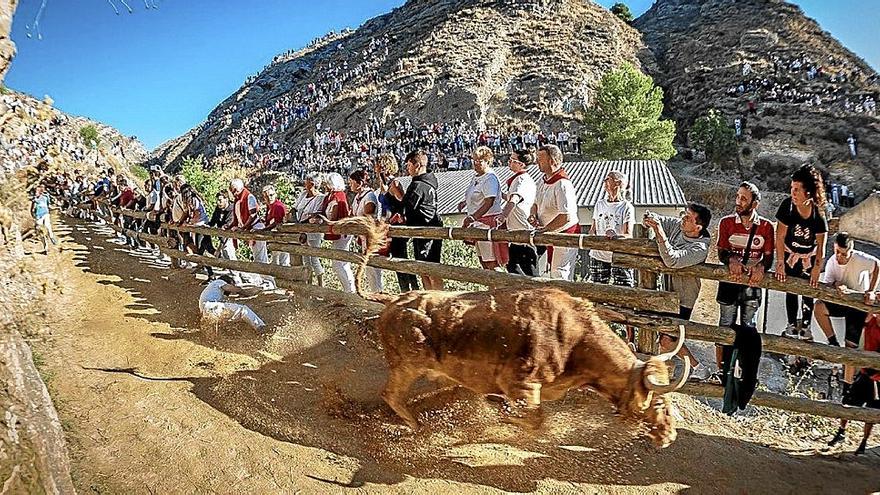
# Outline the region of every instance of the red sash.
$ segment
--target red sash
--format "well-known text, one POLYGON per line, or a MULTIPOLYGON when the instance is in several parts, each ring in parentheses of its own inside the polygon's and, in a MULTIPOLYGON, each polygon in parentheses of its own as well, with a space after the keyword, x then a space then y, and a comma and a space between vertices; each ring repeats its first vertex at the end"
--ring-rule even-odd
MULTIPOLYGON (((347 197, 344 191, 335 191, 325 196, 321 209, 322 213, 326 215, 327 209, 331 202, 335 200, 337 203, 336 209, 337 215, 337 221, 349 217, 349 209, 347 197)), ((328 233, 323 237, 327 240, 337 240, 341 238, 341 235, 328 233)))
POLYGON ((241 227, 247 224, 250 218, 250 211, 248 205, 250 194, 247 188, 244 188, 241 193, 239 198, 235 205, 234 211, 235 221, 234 226, 241 227))
MULTIPOLYGON (((576 234, 580 233, 580 225, 577 223, 571 227, 559 233, 576 234)), ((552 262, 552 259, 554 248, 553 246, 547 246, 548 264, 552 262)))

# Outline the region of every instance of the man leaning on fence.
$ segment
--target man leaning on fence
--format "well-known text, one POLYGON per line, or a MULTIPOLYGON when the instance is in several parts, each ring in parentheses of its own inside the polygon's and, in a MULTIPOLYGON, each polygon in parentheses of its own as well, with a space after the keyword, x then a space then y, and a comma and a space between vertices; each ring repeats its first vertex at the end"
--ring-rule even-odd
MULTIPOLYGON (((773 225, 765 218, 758 215, 757 211, 761 198, 758 188, 750 182, 742 182, 738 188, 735 201, 735 213, 723 218, 720 223, 717 244, 719 260, 728 267, 729 278, 741 283, 719 282, 716 300, 720 306, 719 326, 733 326, 739 318, 740 326, 755 327, 757 323, 757 311, 761 304, 762 292, 758 286, 773 263, 775 233, 773 225)), ((716 346, 716 358, 720 368, 721 362, 721 348, 716 346)))
MULTIPOLYGON (((689 205, 681 219, 646 212, 643 222, 644 226, 653 231, 661 258, 666 266, 673 268, 684 268, 705 262, 708 254, 711 236, 708 230, 711 220, 711 211, 705 206, 694 203, 689 205)), ((680 304, 679 318, 689 321, 701 288, 701 279, 690 276, 672 276, 672 287, 679 296, 680 304)), ((697 379, 707 379, 710 374, 708 368, 699 363, 686 346, 680 350, 679 356, 690 360, 692 367, 691 376, 697 379)), ((675 343, 668 334, 660 334, 660 347, 663 352, 670 350, 675 343)))

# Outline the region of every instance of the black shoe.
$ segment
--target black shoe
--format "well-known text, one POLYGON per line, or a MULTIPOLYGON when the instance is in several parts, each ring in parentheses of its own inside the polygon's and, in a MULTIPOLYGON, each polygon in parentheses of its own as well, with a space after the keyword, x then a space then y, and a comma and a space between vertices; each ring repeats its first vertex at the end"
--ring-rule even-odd
POLYGON ((859 455, 860 454, 864 454, 866 450, 866 441, 863 441, 859 446, 855 452, 855 454, 859 455))
POLYGON ((845 430, 841 428, 836 433, 832 440, 828 442, 828 447, 833 447, 837 445, 845 440, 845 430))

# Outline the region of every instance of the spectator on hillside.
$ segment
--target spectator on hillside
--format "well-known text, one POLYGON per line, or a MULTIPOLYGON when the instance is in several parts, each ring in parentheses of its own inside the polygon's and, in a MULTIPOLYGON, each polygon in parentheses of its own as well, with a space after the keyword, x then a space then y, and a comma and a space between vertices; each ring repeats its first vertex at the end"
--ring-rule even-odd
MULTIPOLYGON (((349 186, 351 190, 355 195, 352 204, 353 216, 359 216, 370 217, 377 221, 382 217, 382 213, 378 198, 369 184, 367 173, 363 170, 358 170, 349 175, 349 186)), ((373 292, 383 292, 382 270, 378 268, 368 266, 365 271, 368 287, 373 292)), ((365 248, 365 239, 359 236, 358 241, 362 248, 365 248)))
MULTIPOLYGON (((383 216, 390 225, 403 225, 405 221, 405 209, 402 201, 404 191, 398 178, 399 170, 397 160, 392 153, 380 153, 374 161, 374 175, 378 197, 383 216)), ((400 259, 407 259, 408 238, 391 238, 386 252, 381 254, 400 259)), ((417 278, 414 274, 395 272, 398 281, 401 293, 419 289, 417 278)))
MULTIPOLYGON (((684 268, 705 262, 708 254, 711 237, 708 228, 711 222, 711 211, 704 205, 691 203, 680 219, 647 212, 643 221, 644 226, 653 231, 661 258, 666 266, 673 268, 684 268)), ((678 294, 680 303, 679 319, 690 320, 697 299, 701 288, 701 278, 687 276, 672 276, 672 289, 678 294)), ((689 359, 692 366, 691 376, 701 381, 711 376, 708 368, 700 363, 691 353, 685 345, 678 355, 684 359, 689 359)), ((662 352, 666 352, 673 348, 675 342, 668 334, 660 334, 660 347, 662 352)))
POLYGON ((858 149, 858 142, 856 137, 852 134, 850 134, 847 140, 847 143, 851 158, 856 160, 858 149))
MULTIPOLYGON (((307 223, 314 217, 322 213, 321 209, 325 196, 321 191, 324 185, 324 175, 318 172, 311 172, 304 181, 304 190, 298 198, 294 207, 295 219, 298 223, 307 223)), ((310 284, 313 275, 317 285, 322 287, 324 269, 319 257, 303 256, 303 263, 310 271, 310 284)), ((323 233, 308 233, 301 237, 301 241, 311 247, 320 248, 324 238, 323 233)))
POLYGON ((36 227, 43 241, 43 252, 48 254, 49 244, 50 241, 53 245, 58 245, 58 241, 54 235, 52 228, 49 206, 52 200, 42 184, 41 184, 36 187, 34 196, 32 203, 31 212, 35 222, 36 227))
MULTIPOLYGON (((826 235, 828 228, 825 212, 825 189, 821 174, 812 166, 807 164, 799 168, 791 177, 790 196, 783 201, 776 214, 777 224, 775 245, 776 249, 775 277, 783 283, 788 275, 809 281, 812 287, 818 287, 820 277, 824 264, 826 235)), ((812 340, 810 328, 813 306, 813 299, 804 296, 801 311, 801 319, 798 321, 798 294, 786 294, 785 301, 787 320, 787 327, 782 335, 805 340, 812 340)))
MULTIPOLYGON (((619 171, 610 171, 604 179, 604 188, 606 195, 598 200, 594 208, 590 234, 603 236, 607 239, 632 238, 635 224, 635 208, 629 199, 631 192, 628 175, 619 171)), ((612 283, 619 286, 634 287, 634 277, 632 269, 612 266, 612 252, 593 249, 589 252, 590 262, 590 278, 593 283, 605 284, 612 283)))
MULTIPOLYGON (((530 221, 537 228, 536 233, 554 232, 569 233, 580 233, 577 212, 577 205, 575 189, 564 168, 562 151, 556 145, 545 145, 540 147, 537 153, 537 164, 543 174, 543 178, 538 185, 535 204, 532 209, 530 221)), ((555 247, 551 246, 547 249, 550 278, 573 281, 574 267, 578 252, 577 248, 555 247)))
MULTIPOLYGON (((534 228, 529 221, 536 194, 536 185, 526 168, 534 163, 534 155, 531 150, 521 149, 512 152, 508 160, 508 165, 513 174, 511 178, 507 180, 507 192, 505 196, 505 206, 499 218, 499 222, 503 223, 508 230, 524 230, 532 232, 534 228)), ((533 277, 538 276, 538 253, 536 247, 532 245, 511 243, 509 247, 509 260, 506 268, 509 273, 524 275, 533 277)))
MULTIPOLYGON (((835 236, 834 255, 828 260, 822 281, 842 295, 855 294, 863 294, 865 304, 874 304, 880 276, 880 260, 873 256, 854 249, 854 239, 846 232, 840 232, 835 236)), ((864 311, 824 301, 816 301, 814 311, 816 320, 828 340, 828 345, 839 346, 830 317, 843 317, 845 321, 845 347, 856 348, 860 343, 866 315, 864 311)), ((853 370, 849 365, 844 366, 844 389, 852 382, 853 370)))
MULTIPOLYGON (((313 217, 311 221, 315 223, 323 223, 324 220, 333 222, 347 218, 352 214, 345 191, 345 184, 341 175, 335 172, 327 175, 324 189, 326 193, 321 208, 322 217, 313 217)), ((343 292, 355 293, 355 286, 354 275, 350 263, 337 260, 332 260, 332 267, 340 282, 343 292)), ((343 234, 327 233, 324 238, 331 241, 333 249, 348 251, 350 247, 352 236, 343 234)))
MULTIPOLYGON (((405 193, 399 199, 403 202, 405 215, 405 225, 410 226, 430 226, 437 227, 444 226, 438 211, 438 182, 433 173, 427 170, 428 162, 427 154, 422 150, 416 150, 409 153, 405 160, 408 172, 412 179, 405 193)), ((412 240, 415 260, 436 263, 440 263, 442 251, 442 241, 438 239, 417 239, 412 240)), ((422 280, 425 290, 443 290, 443 279, 438 277, 423 275, 422 280)))
MULTIPOLYGON (((739 324, 745 327, 755 327, 757 323, 757 311, 761 304, 762 293, 758 286, 773 263, 773 257, 775 236, 773 224, 756 213, 761 199, 759 189, 751 182, 742 182, 738 189, 735 201, 735 213, 725 217, 720 221, 717 245, 719 260, 728 267, 729 277, 737 283, 719 282, 716 299, 720 306, 719 326, 734 326, 739 318, 739 324)), ((716 347, 717 365, 721 368, 721 347, 716 347)))
MULTIPOLYGON (((466 209, 467 215, 463 222, 462 227, 470 227, 484 229, 496 229, 499 225, 498 218, 502 211, 501 191, 500 182, 491 167, 495 158, 492 150, 482 145, 473 153, 474 171, 474 176, 467 187, 464 200, 458 204, 458 212, 466 209)), ((507 259, 506 244, 487 241, 478 241, 474 243, 477 254, 483 268, 490 270, 506 265, 507 259)))

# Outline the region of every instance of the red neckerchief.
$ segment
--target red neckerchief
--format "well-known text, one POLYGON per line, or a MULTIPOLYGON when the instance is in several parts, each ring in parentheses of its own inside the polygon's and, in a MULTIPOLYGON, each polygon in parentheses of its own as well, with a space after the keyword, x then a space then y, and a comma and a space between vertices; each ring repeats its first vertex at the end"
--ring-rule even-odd
POLYGON ((506 181, 507 186, 509 189, 511 185, 514 180, 519 176, 526 173, 526 171, 522 171, 517 173, 516 173, 510 178, 506 181))
POLYGON ((568 177, 564 169, 560 168, 558 171, 548 178, 545 176, 544 180, 545 184, 552 184, 559 181, 563 179, 567 179, 568 177))

